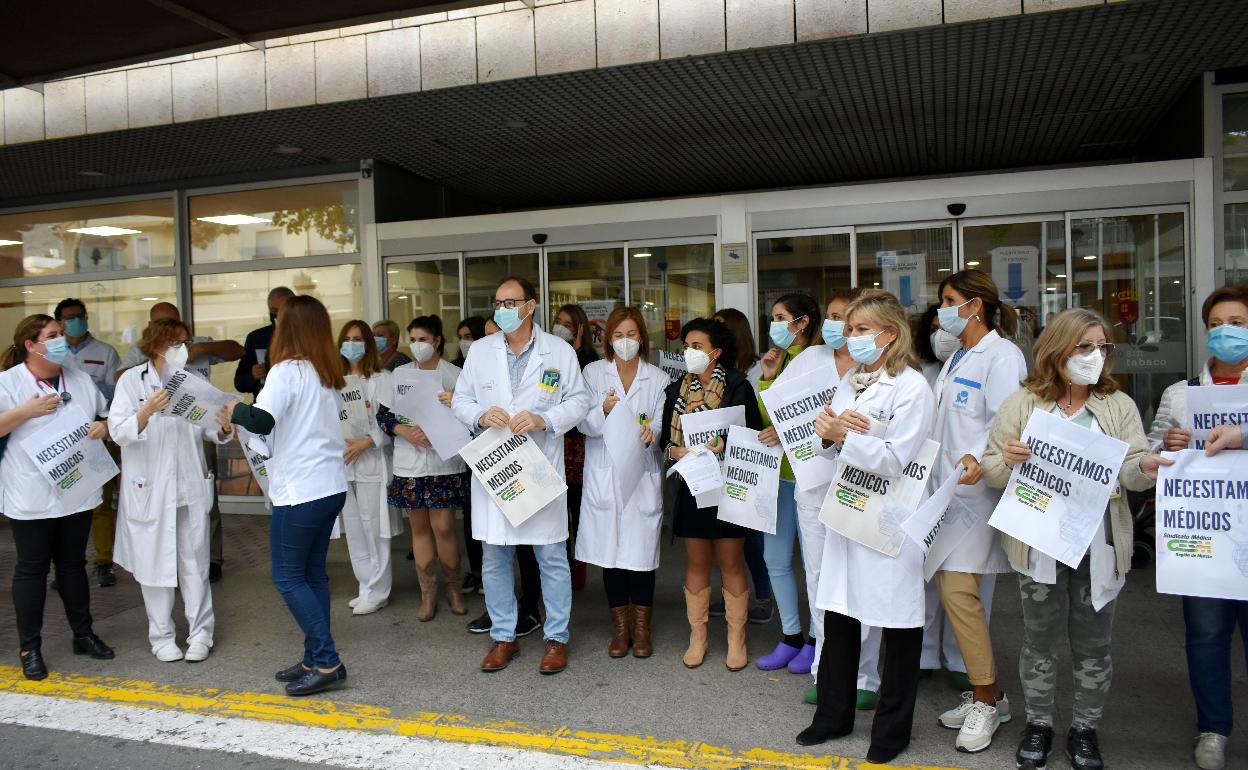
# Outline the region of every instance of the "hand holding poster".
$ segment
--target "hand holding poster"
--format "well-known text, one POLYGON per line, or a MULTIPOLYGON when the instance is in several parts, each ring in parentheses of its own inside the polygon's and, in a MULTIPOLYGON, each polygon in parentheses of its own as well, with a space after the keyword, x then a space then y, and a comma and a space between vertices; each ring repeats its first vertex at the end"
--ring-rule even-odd
POLYGON ((898 476, 883 476, 842 462, 838 464, 837 477, 831 482, 820 511, 820 519, 825 525, 844 536, 891 557, 899 554, 906 535, 900 525, 917 507, 930 474, 931 467, 939 451, 939 444, 927 439, 916 456, 898 476))
POLYGON ((164 372, 163 385, 169 394, 170 400, 163 413, 171 416, 178 417, 199 427, 215 425, 216 415, 220 408, 238 399, 219 390, 197 375, 182 369, 167 367, 164 372))
POLYGON ((418 425, 437 453, 445 461, 459 454, 472 440, 468 428, 456 418, 452 410, 437 399, 442 390, 441 376, 435 371, 410 368, 399 368, 394 371, 394 382, 396 397, 393 410, 399 417, 401 423, 418 425))
POLYGON ((821 410, 832 401, 839 378, 833 365, 828 365, 770 387, 761 392, 761 397, 790 462, 799 490, 811 490, 830 482, 835 474, 836 464, 835 460, 817 453, 815 443, 822 440, 814 433, 814 423, 821 410))
POLYGON ((1014 468, 1002 497, 988 523, 1000 531, 1075 569, 1082 560, 1103 518, 1111 494, 1114 490, 1128 446, 1125 442, 1078 425, 1036 408, 1024 429, 1021 440, 1030 446, 1032 453, 1030 459, 1014 468))
POLYGON ((364 394, 364 379, 357 375, 346 375, 345 379, 346 385, 340 392, 339 415, 340 425, 344 439, 359 439, 369 435, 368 412, 364 394))
POLYGON ((729 425, 745 426, 745 409, 743 405, 693 412, 681 415, 680 422, 685 448, 705 447, 715 437, 727 439, 729 425))
POLYGON ((67 406, 46 423, 40 430, 24 440, 21 447, 50 486, 63 511, 74 512, 84 509, 85 505, 106 482, 118 474, 119 470, 101 440, 88 438, 92 422, 78 406, 67 406))
POLYGON ((757 440, 758 431, 734 425, 729 428, 728 446, 723 467, 724 490, 719 502, 717 519, 770 534, 776 533, 777 506, 782 450, 778 447, 767 447, 757 440))
POLYGON ((1161 593, 1248 601, 1248 451, 1225 451, 1208 458, 1198 449, 1162 455, 1175 461, 1174 465, 1161 467, 1157 486, 1156 513, 1157 589, 1161 593))
POLYGON ((262 437, 252 434, 241 426, 236 426, 237 438, 242 449, 248 465, 264 496, 267 500, 269 493, 269 479, 266 464, 268 458, 266 446, 262 437), (262 446, 265 451, 259 451, 262 446))
POLYGON ((468 464, 475 478, 483 487, 513 527, 517 527, 566 491, 567 487, 563 479, 528 434, 516 434, 508 429, 492 428, 481 434, 461 450, 460 454, 468 464))
POLYGON ((1248 422, 1248 384, 1235 385, 1190 386, 1185 388, 1188 416, 1187 424, 1192 434, 1192 449, 1204 449, 1209 430, 1221 424, 1231 424, 1240 425, 1248 422))
POLYGON ((714 452, 704 449, 695 449, 689 451, 667 471, 667 477, 678 474, 683 478, 690 492, 697 500, 699 508, 711 507, 718 504, 724 483, 718 459, 714 452))

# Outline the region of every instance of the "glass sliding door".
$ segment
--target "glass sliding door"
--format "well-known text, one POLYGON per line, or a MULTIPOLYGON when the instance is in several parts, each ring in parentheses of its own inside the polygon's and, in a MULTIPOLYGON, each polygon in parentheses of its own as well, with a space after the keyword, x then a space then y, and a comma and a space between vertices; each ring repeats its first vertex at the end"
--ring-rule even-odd
MULTIPOLYGON (((466 253, 464 264, 466 296, 465 317, 475 315, 489 318, 493 313, 493 301, 498 284, 504 277, 517 276, 526 278, 537 288, 539 309, 544 306, 541 288, 539 253, 535 252, 476 253, 466 253)), ((540 325, 544 316, 543 312, 537 312, 536 318, 540 325)))
POLYGON ((684 348, 679 339, 679 332, 684 323, 695 318, 712 316, 716 309, 715 304, 714 243, 700 243, 633 246, 628 247, 629 287, 629 303, 640 310, 645 319, 652 352, 651 361, 657 364, 659 350, 678 351, 684 348))
POLYGON ((857 272, 857 286, 861 288, 881 288, 894 294, 910 316, 919 316, 929 305, 938 303, 937 291, 940 283, 954 269, 954 249, 953 228, 951 223, 855 228, 857 272))
POLYGON ((791 292, 805 292, 811 294, 820 306, 825 307, 834 289, 844 289, 853 287, 852 229, 846 228, 831 231, 764 234, 756 240, 758 275, 757 316, 754 321, 754 332, 762 351, 770 346, 768 335, 772 307, 781 296, 791 292))
POLYGON ((411 262, 395 262, 387 265, 386 276, 387 317, 399 325, 401 331, 399 347, 402 351, 406 346, 407 336, 405 332, 408 323, 416 316, 437 315, 443 322, 445 346, 444 357, 453 361, 459 356, 456 328, 463 318, 459 279, 460 269, 458 256, 445 256, 411 262))
POLYGON ((540 316, 545 324, 545 328, 550 329, 558 309, 564 304, 577 304, 586 312, 590 325, 593 346, 602 354, 606 319, 611 311, 626 302, 624 256, 624 246, 596 246, 591 248, 548 250, 546 255, 549 304, 544 315, 540 316))

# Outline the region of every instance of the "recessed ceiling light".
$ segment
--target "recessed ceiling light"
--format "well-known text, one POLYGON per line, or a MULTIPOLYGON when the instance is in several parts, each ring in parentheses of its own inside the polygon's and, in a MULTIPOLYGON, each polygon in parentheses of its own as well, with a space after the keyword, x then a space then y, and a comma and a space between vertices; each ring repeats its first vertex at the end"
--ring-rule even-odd
POLYGON ((273 220, 244 214, 229 214, 216 216, 198 217, 197 220, 207 222, 224 225, 265 224, 269 224, 273 220))
POLYGON ((1082 258, 1086 261, 1096 260, 1098 258, 1097 255, 1087 255, 1082 258))
POLYGON ((398 300, 404 300, 408 299, 408 295, 400 295, 395 298, 398 300))
POLYGON ((797 90, 793 92, 793 97, 799 101, 812 101, 822 96, 824 92, 819 88, 811 87, 797 90))
POLYGON ((89 169, 84 169, 79 172, 79 176, 90 177, 101 177, 105 176, 105 173, 97 170, 89 169))
POLYGON ((940 268, 939 267, 938 272, 950 272, 951 268, 940 268))
POLYGON ((399 271, 397 270, 387 270, 387 274, 398 274, 399 271))
POLYGON ((106 236, 132 235, 141 233, 143 231, 132 229, 104 225, 100 226, 95 226, 79 228, 71 228, 67 230, 70 232, 87 235, 106 236))
POLYGON ((874 282, 874 286, 876 287, 880 286, 880 283, 878 282, 874 282))
POLYGON ((23 290, 22 289, 21 294, 26 295, 32 294, 33 292, 34 291, 27 289, 29 290, 23 290))
POLYGON ((159 297, 140 297, 141 301, 155 301, 159 300, 159 297))
POLYGON ((304 150, 302 148, 295 146, 283 144, 279 144, 273 150, 276 154, 289 156, 301 154, 304 150))
POLYGON ((1176 284, 1181 284, 1181 281, 1179 280, 1174 280, 1173 283, 1176 284))
POLYGON ((21 245, 24 243, 21 241, 0 239, 0 247, 7 246, 21 245))
POLYGON ((519 118, 512 118, 504 121, 502 127, 515 130, 527 128, 528 124, 526 120, 519 118))
POLYGON ((980 261, 969 261, 965 264, 969 267, 975 267, 980 265, 980 261))
POLYGON ((1047 291, 1051 292, 1055 292, 1056 291, 1056 287, 1047 287, 1047 291))
POLYGON ((634 253, 633 256, 635 258, 649 258, 652 256, 651 252, 642 250, 644 251, 639 251, 634 253))
POLYGON ((1061 279, 1063 279, 1067 277, 1067 275, 1065 274, 1058 274, 1054 277, 1061 279))

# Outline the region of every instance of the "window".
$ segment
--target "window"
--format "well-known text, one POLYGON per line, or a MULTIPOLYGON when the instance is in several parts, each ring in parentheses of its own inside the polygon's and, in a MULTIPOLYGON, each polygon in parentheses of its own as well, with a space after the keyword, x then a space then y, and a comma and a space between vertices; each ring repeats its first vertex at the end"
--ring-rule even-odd
POLYGON ((498 284, 504 278, 511 276, 526 277, 538 291, 538 311, 534 315, 539 324, 543 321, 539 258, 536 252, 522 254, 467 255, 465 261, 465 272, 467 296, 467 315, 478 315, 489 318, 493 313, 493 301, 498 284))
POLYGON ((1222 119, 1223 187, 1224 191, 1248 191, 1248 93, 1224 94, 1222 101, 1222 119))
POLYGON ((931 304, 937 303, 939 284, 953 269, 952 242, 952 228, 946 225, 895 228, 877 230, 860 228, 856 231, 857 245, 858 288, 881 288, 894 294, 910 316, 920 314, 931 304))
POLYGON ((1224 206, 1225 218, 1225 255, 1226 281, 1228 285, 1248 281, 1248 203, 1236 203, 1224 206))
MULTIPOLYGON (((1065 309, 1068 282, 1065 255, 1064 218, 1042 222, 998 222, 965 225, 962 229, 963 263, 966 269, 980 270, 990 275, 998 287, 1002 300, 1015 308, 1020 318, 1019 331, 1013 339, 1028 356, 1032 345, 1049 317, 1065 309)), ((950 272, 940 272, 941 279, 950 272)))
POLYGON ((0 214, 0 278, 14 278, 84 274, 166 267, 174 265, 176 246, 173 204, 170 198, 155 199, 6 214, 0 214))
POLYGON ((565 304, 579 304, 589 318, 593 346, 602 353, 606 319, 612 310, 625 303, 624 248, 605 247, 567 251, 551 251, 547 253, 547 266, 550 301, 544 320, 549 328, 559 307, 565 304))
POLYGON ((781 296, 794 292, 809 292, 820 307, 825 308, 834 289, 851 287, 851 235, 848 231, 827 233, 791 235, 758 238, 757 243, 758 265, 758 317, 754 330, 763 351, 771 345, 767 336, 770 326, 772 307, 781 296))
POLYGON ((454 361, 459 355, 456 330, 463 317, 461 313, 459 282, 459 263, 456 257, 417 262, 393 263, 387 267, 387 317, 399 325, 401 331, 399 347, 404 349, 407 338, 405 330, 412 318, 424 315, 437 315, 442 319, 445 345, 444 357, 454 361))
POLYGON ((714 278, 714 243, 698 243, 697 244, 632 247, 628 249, 629 262, 630 304, 638 308, 645 319, 652 352, 652 360, 657 363, 657 350, 680 351, 683 347, 678 334, 684 323, 695 318, 712 316, 717 308, 714 278))
POLYGON ((191 196, 189 200, 192 264, 204 264, 274 258, 315 256, 358 252, 359 213, 357 181, 349 180, 191 196))

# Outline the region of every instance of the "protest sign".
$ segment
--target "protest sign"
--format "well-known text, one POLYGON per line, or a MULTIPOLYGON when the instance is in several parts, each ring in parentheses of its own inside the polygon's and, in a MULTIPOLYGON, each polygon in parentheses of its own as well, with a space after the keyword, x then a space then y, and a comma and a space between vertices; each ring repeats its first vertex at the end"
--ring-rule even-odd
POLYGON ((680 426, 682 431, 685 448, 704 447, 717 436, 726 440, 729 426, 734 425, 745 426, 745 409, 743 405, 686 413, 680 417, 680 426))
POLYGON ((639 485, 646 466, 646 458, 647 446, 643 444, 640 436, 642 428, 638 415, 634 412, 621 400, 614 406, 604 422, 603 431, 603 439, 611 465, 619 499, 628 501, 639 485))
POLYGON ((713 507, 719 503, 722 493, 724 481, 716 454, 703 448, 696 448, 689 451, 667 471, 667 477, 678 474, 683 478, 691 494, 695 499, 699 508, 713 507))
POLYGON ((790 463, 798 488, 805 491, 830 483, 836 472, 836 460, 817 453, 815 444, 822 441, 814 432, 815 419, 832 400, 840 380, 834 365, 829 365, 776 384, 761 392, 762 400, 790 463))
POLYGON ((901 524, 918 506, 939 450, 938 442, 926 440, 915 457, 898 476, 885 476, 841 462, 821 506, 820 519, 830 528, 844 536, 891 557, 899 553, 906 536, 901 524))
POLYGON ((79 407, 71 404, 46 421, 44 425, 21 443, 22 450, 28 455, 41 475, 48 483, 62 511, 75 512, 82 510, 106 482, 118 474, 119 470, 101 440, 87 438, 92 422, 79 407))
POLYGON ((782 451, 780 447, 767 447, 758 441, 758 431, 734 425, 729 428, 728 445, 723 467, 724 488, 716 516, 720 520, 774 535, 776 531, 777 507, 782 451))
POLYGON ((169 394, 169 403, 162 413, 183 419, 198 427, 212 426, 216 424, 216 416, 220 408, 238 399, 217 389, 206 380, 186 370, 166 366, 162 383, 169 394))
POLYGON ((1159 475, 1156 500, 1157 591, 1161 593, 1248 601, 1248 451, 1225 451, 1208 458, 1198 449, 1162 455, 1175 461, 1174 465, 1161 467, 1159 475))
POLYGON ((505 428, 489 428, 461 450, 460 454, 468 464, 473 474, 513 527, 517 527, 568 490, 564 480, 528 434, 516 434, 505 428))
POLYGON ((266 463, 268 456, 268 449, 263 437, 252 434, 241 426, 236 426, 238 440, 250 469, 266 499, 269 495, 269 478, 266 463))
POLYGON ((1216 426, 1222 424, 1241 425, 1248 422, 1248 384, 1234 385, 1187 386, 1185 390, 1188 418, 1186 426, 1191 430, 1192 438, 1191 447, 1195 449, 1204 449, 1208 433, 1216 426))
POLYGON ((904 521, 902 525, 906 533, 920 548, 926 556, 939 535, 945 521, 947 510, 954 498, 963 466, 958 466, 952 474, 908 517, 904 521))
POLYGON ((1024 429, 1021 440, 1029 445, 1032 453, 1030 459, 1014 468, 1004 492, 989 521, 990 526, 1075 569, 1082 560, 1104 516, 1107 504, 1115 488, 1128 445, 1117 439, 1081 426, 1036 408, 1024 429))
POLYGON ((339 391, 340 400, 339 407, 339 415, 340 425, 344 439, 359 439, 369 436, 368 411, 364 393, 364 379, 357 375, 346 375, 344 388, 339 391))
POLYGON ((673 382, 683 377, 688 371, 684 356, 683 351, 675 353, 663 350, 657 350, 657 365, 673 382))
POLYGON ((929 582, 935 573, 959 546, 983 518, 961 500, 955 494, 945 511, 938 530, 928 549, 924 564, 924 579, 929 582))
POLYGON ((448 460, 457 455, 472 441, 468 427, 458 420, 451 409, 443 405, 438 398, 442 390, 441 375, 436 371, 411 368, 399 368, 394 371, 395 403, 393 409, 402 424, 419 426, 441 459, 448 460))

